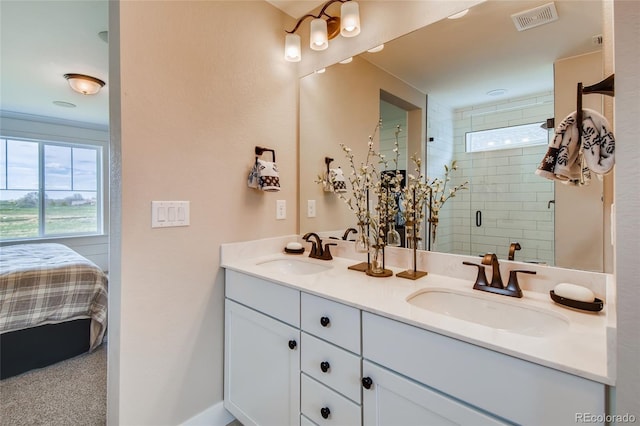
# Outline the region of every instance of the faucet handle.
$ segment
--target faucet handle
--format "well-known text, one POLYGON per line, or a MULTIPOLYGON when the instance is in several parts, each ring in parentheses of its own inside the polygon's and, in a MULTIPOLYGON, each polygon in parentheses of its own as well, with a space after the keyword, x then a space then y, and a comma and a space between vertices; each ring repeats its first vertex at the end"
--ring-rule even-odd
POLYGON ((333 258, 330 251, 330 246, 336 246, 339 244, 335 243, 326 243, 324 247, 324 250, 322 254, 322 259, 325 260, 332 260, 333 258))
POLYGON ((465 261, 461 262, 465 265, 472 266, 476 266, 478 269, 476 280, 474 284, 474 289, 478 289, 478 287, 486 286, 488 285, 484 267, 483 265, 465 261))
POLYGON ((507 290, 512 293, 517 297, 522 297, 522 291, 519 285, 517 277, 517 273, 536 274, 536 271, 522 270, 510 270, 509 280, 506 289, 507 290))

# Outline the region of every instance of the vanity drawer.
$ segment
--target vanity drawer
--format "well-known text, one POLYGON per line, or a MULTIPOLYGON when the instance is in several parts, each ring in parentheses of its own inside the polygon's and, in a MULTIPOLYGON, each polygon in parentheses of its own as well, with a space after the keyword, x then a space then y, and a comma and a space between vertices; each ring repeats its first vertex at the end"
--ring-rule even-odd
POLYGON ((230 270, 225 270, 225 296, 228 298, 266 314, 274 318, 299 328, 300 324, 300 292, 291 288, 280 285, 255 277, 230 270))
POLYGON ((353 402, 304 374, 301 374, 301 413, 318 425, 323 425, 348 426, 361 424, 361 406, 353 402))
POLYGON ((301 298, 301 328, 306 332, 340 346, 354 353, 360 354, 360 311, 355 308, 312 295, 306 293, 302 293, 301 298))
POLYGON ((344 395, 359 404, 361 399, 360 370, 360 357, 338 347, 303 332, 301 338, 301 368, 303 372, 344 395))

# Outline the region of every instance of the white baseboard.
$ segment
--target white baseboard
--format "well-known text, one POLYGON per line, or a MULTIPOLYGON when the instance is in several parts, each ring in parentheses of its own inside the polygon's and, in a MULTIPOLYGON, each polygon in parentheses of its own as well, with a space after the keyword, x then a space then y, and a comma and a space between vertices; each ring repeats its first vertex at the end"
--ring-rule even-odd
POLYGON ((223 401, 221 401, 206 409, 183 423, 181 426, 224 426, 236 419, 223 407, 223 401))

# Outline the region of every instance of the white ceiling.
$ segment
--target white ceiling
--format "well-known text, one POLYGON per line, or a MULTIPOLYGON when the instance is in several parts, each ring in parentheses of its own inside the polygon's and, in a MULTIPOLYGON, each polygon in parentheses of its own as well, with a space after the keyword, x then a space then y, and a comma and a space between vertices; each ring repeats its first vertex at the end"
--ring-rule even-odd
POLYGON ((108 0, 56 1, 46 1, 2 0, 0 4, 0 50, 1 54, 0 109, 4 112, 22 113, 108 126, 108 102, 109 90, 108 67, 108 46, 97 34, 108 29, 108 0), (67 73, 87 74, 105 81, 107 85, 96 95, 85 96, 72 91, 63 75, 67 73), (76 104, 75 108, 61 107, 53 104, 54 100, 76 104))
MULTIPOLYGON (((385 50, 376 54, 363 54, 365 58, 446 104, 457 106, 481 100, 489 89, 508 89, 507 96, 516 96, 525 91, 547 90, 552 87, 552 64, 554 60, 599 49, 590 43, 593 35, 601 34, 602 11, 600 1, 561 0, 555 2, 560 19, 556 22, 521 32, 516 31, 510 15, 545 3, 545 1, 501 0, 486 2, 475 7, 463 19, 442 21, 386 44, 385 50)), ((50 117, 102 125, 108 125, 108 45, 97 36, 99 32, 108 30, 108 4, 107 0, 49 1, 2 0, 0 4, 0 49, 1 53, 0 110, 50 117), (63 77, 65 73, 87 74, 104 80, 107 84, 96 96, 84 96, 72 91, 63 77), (54 100, 74 103, 77 108, 66 108, 53 105, 54 100)), ((293 17, 300 17, 324 2, 313 0, 291 1, 267 0, 293 17)))

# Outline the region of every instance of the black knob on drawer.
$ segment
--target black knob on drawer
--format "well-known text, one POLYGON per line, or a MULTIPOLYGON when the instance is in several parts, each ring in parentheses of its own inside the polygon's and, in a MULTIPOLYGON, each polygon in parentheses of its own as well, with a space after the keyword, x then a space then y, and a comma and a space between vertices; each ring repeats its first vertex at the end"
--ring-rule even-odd
POLYGON ((321 415, 324 419, 327 419, 329 417, 330 413, 330 409, 328 407, 324 407, 320 409, 321 415))
POLYGON ((323 327, 327 327, 330 323, 330 319, 327 317, 323 316, 322 318, 321 316, 320 322, 323 327))
POLYGON ((297 344, 298 343, 294 340, 290 340, 288 343, 289 348, 293 350, 294 349, 296 348, 297 344))
POLYGON ((369 377, 365 377, 363 378, 362 379, 362 384, 365 389, 369 389, 371 388, 373 383, 371 378, 369 377))
POLYGON ((330 368, 330 366, 329 362, 324 361, 320 363, 320 367, 322 371, 322 372, 326 373, 330 368))

